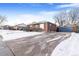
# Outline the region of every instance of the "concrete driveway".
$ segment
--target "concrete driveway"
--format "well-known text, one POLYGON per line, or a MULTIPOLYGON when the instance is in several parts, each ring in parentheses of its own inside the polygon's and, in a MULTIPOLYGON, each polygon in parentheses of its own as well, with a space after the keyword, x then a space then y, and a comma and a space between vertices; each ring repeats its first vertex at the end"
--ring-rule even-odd
POLYGON ((55 47, 62 41, 68 38, 69 36, 70 38, 70 33, 60 32, 53 32, 49 33, 45 33, 37 35, 27 37, 23 37, 15 40, 5 41, 5 43, 11 52, 14 56, 50 56, 55 47))

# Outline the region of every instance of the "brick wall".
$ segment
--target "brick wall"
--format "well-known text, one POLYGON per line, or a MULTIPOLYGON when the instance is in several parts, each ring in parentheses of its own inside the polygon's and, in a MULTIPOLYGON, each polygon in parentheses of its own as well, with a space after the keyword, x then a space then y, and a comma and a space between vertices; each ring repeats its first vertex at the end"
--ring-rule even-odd
POLYGON ((77 32, 77 25, 75 24, 73 24, 73 32, 77 32))
POLYGON ((58 30, 57 29, 56 25, 48 22, 44 24, 44 30, 47 32, 54 31, 58 30))
POLYGON ((34 31, 41 31, 39 30, 47 32, 54 31, 58 30, 57 29, 56 25, 49 22, 42 23, 43 24, 41 27, 41 23, 38 24, 32 24, 28 26, 32 26, 30 28, 30 30, 34 31), (43 26, 44 24, 44 28, 43 26), (37 30, 35 30, 35 29, 36 29, 37 30))

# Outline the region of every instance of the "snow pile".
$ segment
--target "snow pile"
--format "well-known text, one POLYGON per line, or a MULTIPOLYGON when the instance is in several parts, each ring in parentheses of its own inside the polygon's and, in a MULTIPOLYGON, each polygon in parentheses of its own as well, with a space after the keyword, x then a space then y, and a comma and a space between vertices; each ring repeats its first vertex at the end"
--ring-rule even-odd
POLYGON ((55 49, 52 53, 51 55, 54 56, 79 56, 79 34, 77 33, 72 33, 70 38, 67 39, 61 42, 55 49))
POLYGON ((31 36, 39 34, 42 34, 44 32, 28 32, 18 31, 6 30, 0 30, 0 35, 2 35, 3 39, 1 40, 5 41, 15 39, 23 37, 31 36))

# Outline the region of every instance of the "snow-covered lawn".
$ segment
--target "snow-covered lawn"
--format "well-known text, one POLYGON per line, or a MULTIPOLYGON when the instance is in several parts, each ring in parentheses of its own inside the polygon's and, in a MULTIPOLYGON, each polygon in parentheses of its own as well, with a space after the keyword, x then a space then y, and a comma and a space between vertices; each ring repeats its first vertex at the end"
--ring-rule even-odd
POLYGON ((55 49, 52 53, 51 55, 54 56, 79 56, 79 33, 72 33, 70 37, 70 38, 67 39, 61 42, 55 49))
POLYGON ((16 30, 18 31, 12 30, 0 30, 0 34, 3 38, 2 41, 5 41, 15 39, 23 37, 31 36, 41 34, 44 32, 28 32, 20 31, 16 30))

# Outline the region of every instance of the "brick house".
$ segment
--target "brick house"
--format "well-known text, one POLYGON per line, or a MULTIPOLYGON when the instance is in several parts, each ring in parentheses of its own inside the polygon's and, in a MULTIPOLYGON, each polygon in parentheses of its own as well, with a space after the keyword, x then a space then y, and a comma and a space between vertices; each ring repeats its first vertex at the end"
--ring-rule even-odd
POLYGON ((31 31, 46 31, 44 32, 56 31, 57 29, 56 25, 50 22, 40 22, 38 23, 34 23, 27 25, 28 30, 31 31))

